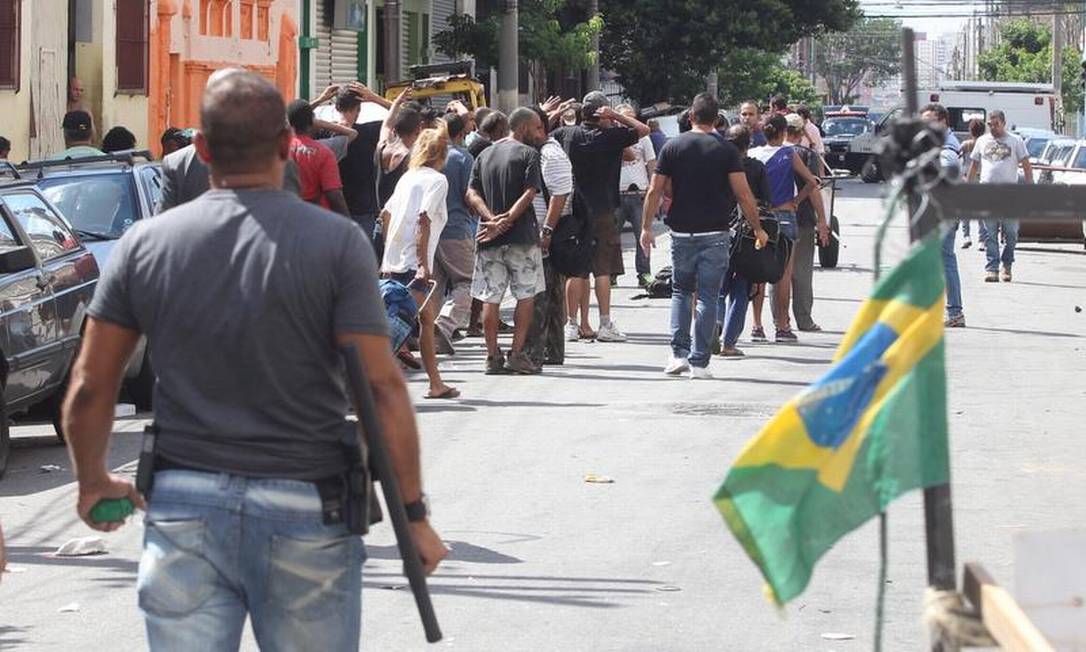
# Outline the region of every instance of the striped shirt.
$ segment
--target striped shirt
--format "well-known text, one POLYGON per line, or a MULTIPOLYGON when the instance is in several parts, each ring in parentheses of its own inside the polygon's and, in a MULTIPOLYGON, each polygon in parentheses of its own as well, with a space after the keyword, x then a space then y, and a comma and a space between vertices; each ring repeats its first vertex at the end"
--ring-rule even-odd
MULTIPOLYGON (((541 148, 541 169, 544 186, 548 197, 558 195, 569 195, 562 212, 563 216, 572 213, 573 174, 571 161, 560 144, 554 138, 549 138, 541 148)), ((543 193, 538 193, 533 201, 533 205, 540 229, 546 224, 547 204, 543 193)))

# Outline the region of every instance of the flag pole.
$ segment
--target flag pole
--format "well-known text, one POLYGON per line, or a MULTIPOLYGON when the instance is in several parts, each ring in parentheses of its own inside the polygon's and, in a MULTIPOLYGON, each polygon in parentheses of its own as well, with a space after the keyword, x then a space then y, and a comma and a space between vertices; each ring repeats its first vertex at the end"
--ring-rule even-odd
MULTIPOLYGON (((941 591, 956 591, 954 538, 951 495, 949 483, 931 487, 924 489, 924 503, 928 582, 930 588, 941 591)), ((919 109, 914 34, 912 28, 903 28, 902 33, 903 71, 905 103, 904 118, 916 117, 919 109)), ((914 180, 908 194, 910 221, 910 240, 915 241, 921 239, 940 224, 934 215, 916 217, 915 213, 920 208, 921 200, 914 180)), ((935 652, 940 652, 945 648, 938 638, 932 641, 931 649, 935 652)))

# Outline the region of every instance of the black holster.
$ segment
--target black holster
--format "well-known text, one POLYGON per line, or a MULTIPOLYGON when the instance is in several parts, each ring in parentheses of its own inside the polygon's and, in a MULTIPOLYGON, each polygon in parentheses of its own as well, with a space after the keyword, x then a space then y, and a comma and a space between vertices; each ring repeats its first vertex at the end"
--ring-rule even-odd
POLYGON ((157 425, 153 422, 145 427, 138 462, 135 486, 145 499, 150 499, 156 463, 157 449, 157 442, 159 431, 157 425))

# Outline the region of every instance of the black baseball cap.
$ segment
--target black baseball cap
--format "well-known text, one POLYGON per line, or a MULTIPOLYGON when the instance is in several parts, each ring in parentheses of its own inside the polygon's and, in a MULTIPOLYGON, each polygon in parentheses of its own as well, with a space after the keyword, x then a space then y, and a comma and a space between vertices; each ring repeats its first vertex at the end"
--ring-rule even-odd
POLYGON ((603 93, 599 91, 593 91, 585 95, 581 104, 581 114, 583 120, 593 120, 597 111, 605 107, 610 107, 611 103, 608 97, 603 93))
POLYGON ((81 110, 74 110, 66 113, 63 119, 62 128, 67 131, 90 134, 93 126, 92 118, 88 112, 81 110))

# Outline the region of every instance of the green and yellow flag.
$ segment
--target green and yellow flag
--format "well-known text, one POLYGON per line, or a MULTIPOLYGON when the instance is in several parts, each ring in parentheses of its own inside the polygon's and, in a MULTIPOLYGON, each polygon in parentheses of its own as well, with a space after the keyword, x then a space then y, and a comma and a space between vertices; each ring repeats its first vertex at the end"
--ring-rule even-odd
POLYGON ((727 524, 766 579, 772 599, 780 605, 800 594, 809 582, 815 562, 840 538, 885 509, 893 499, 912 489, 948 483, 947 416, 943 333, 944 281, 939 237, 933 237, 916 247, 908 258, 877 284, 870 299, 862 307, 836 353, 834 368, 786 405, 743 450, 714 499, 727 524))

